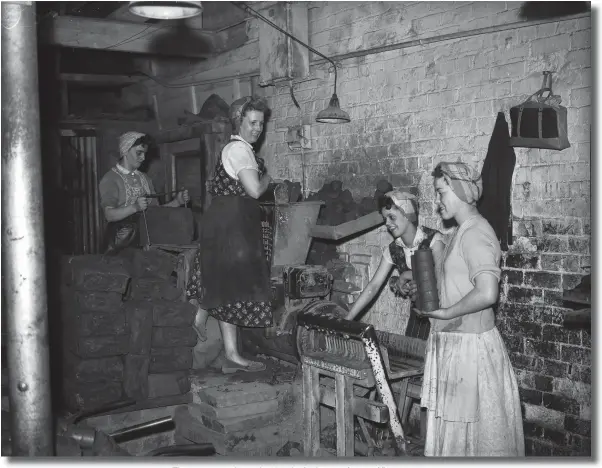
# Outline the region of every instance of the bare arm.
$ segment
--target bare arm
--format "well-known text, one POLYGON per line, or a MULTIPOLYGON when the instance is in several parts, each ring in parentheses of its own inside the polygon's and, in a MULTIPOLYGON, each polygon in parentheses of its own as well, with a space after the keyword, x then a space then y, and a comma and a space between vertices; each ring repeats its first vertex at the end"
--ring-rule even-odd
POLYGON ((251 169, 242 169, 238 174, 239 179, 248 195, 256 199, 260 197, 266 190, 272 179, 266 172, 260 179, 258 171, 251 169))
POLYGON ((122 220, 129 216, 137 212, 136 205, 131 205, 127 206, 118 208, 106 207, 104 209, 105 218, 107 222, 114 222, 122 220))
POLYGON ((366 287, 362 292, 351 308, 346 317, 347 320, 352 320, 371 302, 382 287, 393 267, 393 265, 387 262, 382 256, 378 269, 366 287))

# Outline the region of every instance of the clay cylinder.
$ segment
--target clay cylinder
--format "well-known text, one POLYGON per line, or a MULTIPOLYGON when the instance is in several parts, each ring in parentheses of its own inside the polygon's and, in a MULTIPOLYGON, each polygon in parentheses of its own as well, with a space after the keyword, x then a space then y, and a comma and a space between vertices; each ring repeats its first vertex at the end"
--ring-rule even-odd
POLYGON ((422 247, 415 252, 411 259, 413 276, 417 286, 417 296, 416 305, 418 309, 428 312, 439 309, 439 303, 433 255, 431 249, 427 247, 422 247))

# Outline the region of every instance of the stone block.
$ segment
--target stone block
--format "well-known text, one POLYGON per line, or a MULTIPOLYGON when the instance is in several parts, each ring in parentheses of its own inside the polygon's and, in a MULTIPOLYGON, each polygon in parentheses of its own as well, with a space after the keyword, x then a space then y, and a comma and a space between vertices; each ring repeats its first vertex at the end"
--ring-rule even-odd
POLYGON ((189 370, 192 366, 192 348, 188 347, 176 347, 174 348, 151 348, 150 361, 150 366, 149 371, 152 373, 157 373, 170 372, 180 370, 189 370))
POLYGON ((197 341, 197 335, 191 326, 186 327, 154 327, 152 330, 152 347, 155 348, 192 347, 196 346, 197 341))
POLYGON ((123 294, 126 290, 131 274, 131 265, 127 259, 118 257, 107 257, 100 255, 82 255, 80 256, 64 256, 62 260, 62 283, 70 286, 76 289, 87 291, 94 291, 117 292, 123 294))
POLYGON ((133 354, 146 355, 150 352, 152 340, 153 316, 153 307, 152 303, 145 301, 129 301, 124 304, 126 312, 126 317, 130 332, 129 337, 129 352, 133 354))
POLYGON ((128 354, 125 358, 125 372, 123 384, 124 391, 127 396, 139 400, 143 400, 147 399, 149 395, 148 374, 149 373, 150 357, 146 355, 140 355, 128 354))
MULTIPOLYGON (((177 256, 158 250, 152 250, 146 251, 137 249, 131 252, 134 274, 137 277, 154 277, 168 280, 175 269, 177 264, 177 256)), ((171 225, 170 229, 174 229, 171 225)))
POLYGON ((128 333, 128 328, 125 313, 121 307, 116 311, 109 312, 91 311, 87 311, 79 309, 67 308, 62 318, 63 328, 68 335, 75 336, 85 337, 90 336, 124 335, 128 333))
POLYGON ((261 402, 277 398, 278 393, 275 387, 265 383, 259 382, 246 382, 232 385, 207 388, 198 391, 198 395, 201 401, 215 407, 228 407, 261 402))
POLYGON ((200 421, 203 425, 215 432, 223 434, 228 434, 239 431, 246 431, 259 428, 264 427, 275 422, 278 416, 278 411, 260 414, 250 416, 246 416, 223 419, 215 419, 202 415, 200 421))
POLYGON ((122 358, 117 356, 97 359, 82 359, 67 351, 65 354, 65 358, 63 363, 64 375, 78 382, 118 381, 123 380, 124 368, 122 358))
POLYGON ((239 417, 245 417, 256 416, 260 414, 272 413, 277 410, 279 404, 278 399, 267 400, 265 401, 228 407, 215 407, 201 401, 197 395, 193 394, 193 403, 189 405, 189 410, 193 417, 200 420, 204 417, 221 420, 239 417))
POLYGON ((148 398, 152 398, 183 394, 188 392, 190 388, 190 383, 187 372, 182 371, 170 373, 152 374, 148 374, 148 398))
POLYGON ((114 313, 120 310, 123 298, 121 293, 114 292, 82 291, 75 290, 66 296, 71 299, 65 304, 68 306, 72 306, 74 311, 78 309, 82 310, 103 312, 114 313))
POLYGON ((123 394, 121 382, 105 381, 90 383, 81 383, 67 380, 63 386, 63 398, 65 405, 69 410, 74 411, 85 408, 93 408, 120 400, 123 394))
POLYGON ((173 302, 163 300, 159 301, 153 301, 153 325, 159 327, 180 327, 192 325, 196 312, 196 307, 188 302, 173 302))
POLYGON ((130 300, 149 300, 164 299, 170 301, 177 301, 181 299, 184 293, 181 289, 178 289, 171 279, 151 278, 142 277, 132 279, 129 297, 130 300))
POLYGON ((109 336, 68 337, 66 339, 67 349, 71 350, 74 354, 82 358, 97 358, 124 355, 129 352, 129 335, 111 335, 109 336))
POLYGON ((210 443, 214 445, 216 452, 223 455, 237 452, 246 451, 279 444, 282 446, 289 440, 286 436, 280 433, 278 426, 272 425, 261 428, 235 432, 227 434, 218 433, 207 428, 191 416, 186 407, 181 407, 176 410, 174 418, 176 422, 176 435, 197 443, 210 443))

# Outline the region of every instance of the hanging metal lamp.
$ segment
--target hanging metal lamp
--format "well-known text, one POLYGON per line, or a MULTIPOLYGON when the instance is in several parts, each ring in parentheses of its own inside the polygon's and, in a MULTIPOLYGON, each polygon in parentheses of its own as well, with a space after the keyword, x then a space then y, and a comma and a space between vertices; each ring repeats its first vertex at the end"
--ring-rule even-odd
POLYGON ((147 18, 165 20, 169 20, 189 18, 199 15, 203 10, 201 1, 151 1, 144 0, 140 1, 129 1, 129 9, 131 13, 147 18))
POLYGON ((327 108, 319 112, 316 117, 316 121, 322 123, 346 123, 350 122, 350 118, 347 112, 343 111, 340 107, 339 101, 336 92, 336 77, 335 80, 335 91, 332 96, 330 100, 329 104, 327 108))

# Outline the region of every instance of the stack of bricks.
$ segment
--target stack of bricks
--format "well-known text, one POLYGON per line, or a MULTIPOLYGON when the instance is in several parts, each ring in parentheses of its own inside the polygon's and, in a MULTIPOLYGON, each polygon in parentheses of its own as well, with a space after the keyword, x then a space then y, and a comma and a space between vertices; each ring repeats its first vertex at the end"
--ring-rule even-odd
POLYGON ((183 291, 176 287, 176 279, 173 275, 177 257, 164 252, 135 250, 116 257, 104 257, 93 255, 67 257, 63 265, 63 305, 62 309, 63 351, 63 397, 66 408, 72 410, 95 407, 125 398, 132 398, 139 401, 186 394, 190 387, 188 373, 192 366, 192 350, 197 341, 192 325, 196 308, 184 301, 183 291))
POLYGON ((192 352, 197 340, 196 334, 191 326, 194 320, 195 308, 184 300, 183 291, 177 287, 176 278, 173 274, 176 267, 177 256, 157 250, 147 251, 137 250, 132 253, 133 274, 129 294, 124 306, 130 330, 129 352, 125 359, 124 391, 128 397, 140 400, 180 395, 189 392, 188 370, 192 368, 192 352))
POLYGON ((179 408, 175 412, 176 426, 176 442, 184 444, 197 443, 212 443, 218 455, 251 456, 264 456, 275 455, 289 441, 290 435, 281 424, 284 414, 285 398, 291 391, 291 382, 273 385, 263 382, 244 382, 224 384, 222 379, 214 379, 208 378, 200 390, 193 393, 193 403, 179 408))
POLYGON ((63 334, 63 397, 65 406, 73 411, 83 408, 96 407, 122 398, 123 394, 122 382, 124 374, 123 356, 127 354, 129 349, 129 331, 123 306, 123 297, 129 284, 131 264, 126 259, 114 257, 103 259, 98 255, 68 257, 64 259, 62 281, 62 300, 63 304, 61 317, 63 334))

